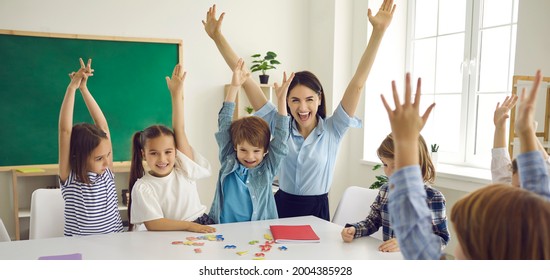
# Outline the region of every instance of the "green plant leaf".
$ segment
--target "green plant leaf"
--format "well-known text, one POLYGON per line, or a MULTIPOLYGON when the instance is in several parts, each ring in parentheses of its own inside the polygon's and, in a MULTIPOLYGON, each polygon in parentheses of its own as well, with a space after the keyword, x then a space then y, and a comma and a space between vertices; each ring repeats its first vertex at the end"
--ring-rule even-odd
POLYGON ((272 51, 268 51, 266 54, 266 56, 270 57, 270 59, 272 59, 276 57, 277 55, 276 53, 272 51))
POLYGON ((256 58, 261 56, 261 54, 255 54, 250 57, 256 58))

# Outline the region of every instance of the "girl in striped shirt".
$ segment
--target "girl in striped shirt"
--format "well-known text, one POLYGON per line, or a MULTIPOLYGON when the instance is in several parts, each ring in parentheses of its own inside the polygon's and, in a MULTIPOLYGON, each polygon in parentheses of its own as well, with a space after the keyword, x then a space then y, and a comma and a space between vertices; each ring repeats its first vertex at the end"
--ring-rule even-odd
POLYGON ((64 214, 65 219, 64 236, 103 234, 123 231, 122 221, 118 208, 118 202, 114 179, 114 175, 111 170, 112 166, 112 148, 108 124, 104 115, 87 87, 87 79, 93 75, 90 58, 86 66, 81 58, 80 60, 81 68, 77 71, 69 74, 71 80, 67 88, 60 111, 59 124, 59 182, 65 203, 64 214), (73 116, 75 97, 78 88, 95 124, 81 123, 73 126, 73 116))

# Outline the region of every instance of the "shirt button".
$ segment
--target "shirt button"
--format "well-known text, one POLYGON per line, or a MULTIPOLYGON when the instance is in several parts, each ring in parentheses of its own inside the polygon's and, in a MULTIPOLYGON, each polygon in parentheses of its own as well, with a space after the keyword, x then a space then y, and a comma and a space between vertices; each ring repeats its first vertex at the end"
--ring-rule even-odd
POLYGON ((249 183, 248 179, 246 183, 248 184, 249 183))

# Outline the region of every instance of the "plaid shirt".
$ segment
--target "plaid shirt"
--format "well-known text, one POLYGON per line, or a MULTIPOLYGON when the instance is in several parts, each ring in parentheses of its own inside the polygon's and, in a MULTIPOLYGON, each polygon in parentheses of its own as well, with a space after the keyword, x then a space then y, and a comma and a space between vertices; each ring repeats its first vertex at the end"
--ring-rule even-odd
MULTIPOLYGON (((354 226, 356 230, 354 238, 357 238, 370 235, 377 231, 382 225, 383 235, 383 240, 385 241, 396 237, 394 232, 390 224, 390 217, 388 209, 388 198, 389 194, 388 189, 388 184, 386 183, 379 189, 379 193, 372 205, 370 214, 364 220, 354 224, 346 224, 346 227, 354 226)), ((441 192, 427 185, 423 185, 427 195, 426 202, 431 211, 433 232, 440 237, 442 249, 445 247, 450 239, 450 234, 447 227, 446 208, 446 203, 445 198, 441 192)))

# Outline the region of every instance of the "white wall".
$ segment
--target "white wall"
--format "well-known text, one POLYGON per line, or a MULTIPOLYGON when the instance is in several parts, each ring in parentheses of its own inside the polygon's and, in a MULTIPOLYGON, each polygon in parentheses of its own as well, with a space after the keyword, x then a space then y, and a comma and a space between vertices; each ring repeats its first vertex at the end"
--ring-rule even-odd
POLYGON ((546 0, 520 0, 519 7, 517 35, 515 69, 515 75, 520 75, 533 76, 537 69, 541 69, 543 75, 546 77, 550 76, 550 38, 548 30, 550 26, 550 1, 546 0))

